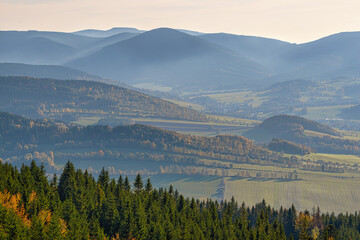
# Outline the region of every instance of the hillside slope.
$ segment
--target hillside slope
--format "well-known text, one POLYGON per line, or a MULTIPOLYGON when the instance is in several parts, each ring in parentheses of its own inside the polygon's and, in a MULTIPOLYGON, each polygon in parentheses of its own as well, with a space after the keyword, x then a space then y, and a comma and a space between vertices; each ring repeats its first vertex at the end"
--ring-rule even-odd
POLYGON ((280 54, 290 50, 295 45, 290 43, 274 39, 259 37, 239 35, 230 34, 222 33, 216 33, 212 34, 208 34, 200 35, 199 38, 206 40, 232 50, 252 60, 270 68, 275 68, 280 54))
POLYGON ((16 63, 0 63, 0 76, 25 76, 39 78, 47 78, 67 80, 100 80, 101 78, 78 70, 58 65, 35 65, 16 63))
POLYGON ((319 123, 301 117, 285 115, 279 115, 277 116, 271 117, 265 120, 259 125, 251 129, 244 133, 244 136, 248 138, 262 143, 271 141, 274 138, 279 138, 299 144, 305 145, 313 149, 318 152, 325 153, 348 154, 360 154, 360 142, 358 141, 346 139, 341 137, 341 134, 334 129, 319 123))
POLYGON ((319 132, 325 134, 329 134, 334 136, 338 136, 339 134, 336 130, 311 120, 296 116, 284 115, 277 115, 264 120, 261 124, 250 130, 246 134, 246 136, 250 136, 258 141, 266 141, 270 140, 274 137, 287 138, 292 137, 296 135, 303 136, 304 134, 304 130, 319 132))
POLYGON ((99 39, 67 33, 59 32, 35 31, 0 31, 0 62, 12 62, 32 64, 61 64, 72 59, 78 52, 80 50, 86 49, 99 39))
MULTIPOLYGON (((112 127, 106 126, 91 126, 83 127, 68 125, 63 123, 46 120, 34 120, 3 112, 0 112, 0 130, 1 156, 6 159, 15 156, 19 165, 26 157, 30 153, 52 150, 60 162, 68 158, 79 160, 110 159, 117 159, 121 157, 130 160, 135 160, 136 156, 139 160, 171 162, 170 163, 201 165, 201 158, 207 158, 238 162, 244 162, 262 164, 297 164, 297 159, 290 159, 255 145, 252 141, 240 136, 226 136, 202 137, 180 134, 175 132, 138 124, 133 125, 112 127)), ((47 158, 48 164, 54 165, 54 156, 51 162, 47 158)), ((149 167, 144 164, 136 167, 149 167)))
POLYGON ((140 83, 154 83, 174 88, 226 88, 232 86, 254 86, 260 80, 270 75, 269 71, 265 67, 237 54, 233 54, 231 51, 193 36, 171 29, 156 29, 106 47, 99 51, 91 55, 68 63, 67 65, 95 74, 109 78, 120 80, 133 84, 140 83))
POLYGON ((0 162, 12 164, 20 169, 23 163, 29 163, 34 160, 45 167, 50 174, 57 173, 68 161, 72 161, 76 167, 86 169, 89 174, 98 175, 103 168, 108 169, 110 176, 118 178, 119 174, 128 175, 142 174, 157 179, 153 182, 162 186, 171 184, 185 192, 189 196, 199 196, 204 199, 211 198, 221 200, 230 199, 233 195, 238 202, 245 200, 253 203, 265 198, 274 203, 280 208, 280 202, 284 206, 289 206, 293 203, 304 209, 310 209, 314 203, 328 211, 356 211, 360 203, 356 200, 359 195, 359 170, 357 165, 340 161, 332 162, 316 159, 315 160, 273 152, 256 145, 251 141, 243 137, 233 136, 198 137, 141 125, 111 127, 105 126, 94 126, 82 127, 46 120, 33 120, 6 113, 0 113, 0 162), (347 207, 337 207, 338 201, 342 202, 346 199, 347 207), (313 200, 309 205, 309 200, 313 200))
POLYGON ((153 97, 125 88, 98 82, 79 80, 65 80, 41 79, 26 77, 0 77, 0 110, 37 118, 51 118, 73 121, 83 116, 92 117, 90 116, 105 117, 111 116, 124 117, 156 117, 160 118, 189 120, 206 121, 205 117, 196 111, 153 97))
POLYGON ((119 34, 126 33, 133 33, 138 34, 144 32, 144 31, 136 29, 136 28, 117 27, 107 30, 88 29, 77 31, 78 32, 73 32, 74 34, 79 35, 90 37, 105 38, 119 34))

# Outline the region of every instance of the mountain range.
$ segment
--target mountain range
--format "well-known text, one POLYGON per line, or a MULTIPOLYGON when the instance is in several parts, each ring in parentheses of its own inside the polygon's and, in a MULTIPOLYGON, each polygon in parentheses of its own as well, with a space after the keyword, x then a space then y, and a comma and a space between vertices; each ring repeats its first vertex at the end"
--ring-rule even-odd
POLYGON ((207 34, 192 31, 163 28, 146 31, 130 28, 114 28, 106 31, 98 30, 85 30, 72 33, 32 31, 0 31, 0 62, 12 62, 46 65, 63 65, 106 78, 131 84, 150 84, 168 87, 174 90, 185 91, 242 89, 261 88, 279 82, 297 79, 312 80, 320 80, 339 77, 358 77, 360 73, 358 69, 360 62, 358 57, 360 50, 360 32, 348 32, 335 34, 309 43, 295 44, 274 39, 221 33, 207 34))
POLYGON ((180 84, 183 89, 185 85, 191 88, 198 87, 198 89, 203 87, 224 88, 240 84, 251 85, 249 81, 254 82, 258 81, 270 75, 266 68, 248 59, 219 46, 208 42, 196 37, 171 29, 156 29, 108 46, 95 53, 68 63, 66 65, 87 71, 91 71, 106 78, 117 79, 123 79, 133 84, 146 83, 154 83, 172 87, 176 87, 180 84))

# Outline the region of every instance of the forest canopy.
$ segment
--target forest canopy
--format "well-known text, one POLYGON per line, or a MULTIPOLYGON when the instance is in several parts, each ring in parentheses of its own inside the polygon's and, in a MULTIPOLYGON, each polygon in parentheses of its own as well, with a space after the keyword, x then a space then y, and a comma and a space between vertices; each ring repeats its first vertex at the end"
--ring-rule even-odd
POLYGON ((23 165, 20 170, 7 163, 0 163, 0 239, 7 239, 187 239, 328 239, 356 239, 360 238, 359 231, 360 217, 357 213, 344 215, 322 214, 319 208, 312 211, 297 212, 296 207, 275 209, 266 204, 265 200, 252 207, 247 207, 244 203, 239 205, 233 198, 229 201, 214 201, 210 199, 202 201, 185 197, 172 187, 159 189, 153 188, 150 179, 142 179, 142 175, 137 175, 133 182, 126 176, 120 176, 116 179, 109 177, 109 173, 104 168, 96 179, 86 171, 76 169, 72 163, 68 162, 59 178, 55 176, 49 181, 43 166, 39 166, 33 161, 29 166, 23 165))

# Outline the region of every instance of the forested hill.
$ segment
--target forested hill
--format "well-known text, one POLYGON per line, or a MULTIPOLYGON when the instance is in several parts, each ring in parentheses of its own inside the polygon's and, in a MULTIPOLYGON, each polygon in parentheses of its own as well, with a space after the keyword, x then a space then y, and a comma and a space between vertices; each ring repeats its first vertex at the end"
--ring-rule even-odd
POLYGON ((34 65, 18 63, 0 63, 0 76, 26 76, 38 78, 51 78, 55 79, 78 80, 89 80, 98 81, 102 79, 97 76, 93 75, 74 69, 58 65, 34 65))
POLYGON ((293 134, 297 133, 303 135, 305 130, 313 131, 321 133, 335 136, 339 136, 339 134, 336 130, 332 128, 316 122, 311 120, 296 116, 284 115, 278 115, 269 118, 265 120, 259 125, 253 129, 248 132, 248 135, 259 135, 260 140, 261 136, 265 139, 269 135, 273 136, 275 134, 278 136, 284 136, 293 134))
POLYGON ((27 77, 0 77, 0 111, 6 111, 34 118, 49 118, 60 119, 66 121, 75 121, 82 117, 89 117, 93 116, 102 117, 153 117, 171 119, 206 121, 206 117, 195 111, 172 103, 131 90, 125 88, 92 81, 76 80, 66 80, 42 79, 27 77))
POLYGON ((129 239, 159 240, 176 239, 190 240, 233 239, 275 240, 296 239, 356 239, 360 238, 358 226, 360 220, 357 214, 335 215, 321 214, 320 210, 298 212, 293 205, 290 209, 283 209, 275 210, 263 201, 250 208, 243 203, 240 207, 236 200, 218 202, 210 200, 204 201, 186 198, 171 186, 167 189, 162 188, 158 189, 153 188, 150 180, 142 179, 141 175, 137 175, 132 185, 127 176, 119 176, 115 179, 111 179, 108 172, 103 169, 97 179, 86 171, 76 170, 72 163, 68 162, 59 178, 55 177, 49 182, 43 166, 37 166, 33 160, 29 166, 23 165, 20 170, 9 164, 0 164, 0 238, 5 240, 16 239, 99 239, 103 240, 110 239, 122 240, 129 239))
POLYGON ((131 163, 134 169, 143 169, 149 165, 141 165, 140 160, 148 164, 152 162, 175 163, 182 166, 204 167, 203 159, 215 159, 219 161, 230 162, 262 164, 272 165, 297 166, 300 160, 295 157, 287 157, 255 145, 252 141, 240 136, 226 136, 204 137, 180 134, 175 132, 138 124, 126 126, 111 127, 107 126, 89 126, 85 127, 71 126, 45 120, 36 121, 5 113, 0 113, 0 155, 3 159, 20 165, 25 162, 35 158, 44 162, 46 166, 52 168, 65 160, 84 161, 88 163, 85 168, 89 167, 89 162, 95 162, 100 163, 104 160, 112 160, 112 166, 116 165, 120 168, 121 163, 131 163))
POLYGON ((208 152, 246 157, 253 156, 266 158, 270 151, 257 146, 252 141, 240 136, 228 136, 202 137, 190 135, 186 135, 175 132, 138 124, 126 126, 111 127, 107 126, 89 126, 85 127, 71 126, 61 123, 53 122, 46 120, 33 120, 0 111, 0 142, 4 144, 18 143, 23 144, 60 144, 70 140, 73 146, 81 145, 82 146, 129 146, 153 149, 172 152, 184 152, 198 154, 202 152, 208 152))
POLYGON ((360 154, 360 141, 352 140, 341 137, 340 133, 334 129, 319 123, 301 117, 285 115, 279 115, 277 116, 271 117, 265 120, 259 125, 249 131, 245 132, 244 136, 258 142, 269 142, 274 138, 279 138, 299 144, 301 144, 313 149, 318 152, 325 153, 348 154, 360 154))

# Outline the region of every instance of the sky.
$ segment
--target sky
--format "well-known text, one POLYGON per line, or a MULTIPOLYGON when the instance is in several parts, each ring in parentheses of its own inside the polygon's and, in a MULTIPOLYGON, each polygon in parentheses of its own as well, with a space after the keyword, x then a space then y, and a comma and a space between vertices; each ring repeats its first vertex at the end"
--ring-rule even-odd
POLYGON ((355 0, 0 0, 0 30, 44 30, 70 32, 85 29, 109 29, 113 27, 133 27, 143 30, 149 30, 161 27, 179 28, 209 33, 222 32, 237 34, 268 37, 296 43, 308 42, 335 33, 347 31, 360 31, 360 0, 355 0))

